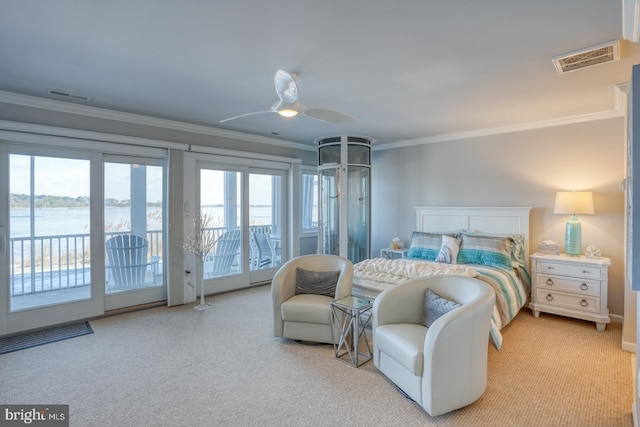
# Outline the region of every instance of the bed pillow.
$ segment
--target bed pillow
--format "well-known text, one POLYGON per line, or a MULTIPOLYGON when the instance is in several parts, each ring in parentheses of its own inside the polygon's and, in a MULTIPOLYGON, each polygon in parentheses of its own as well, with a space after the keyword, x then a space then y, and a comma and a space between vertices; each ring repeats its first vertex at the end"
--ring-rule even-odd
POLYGON ((527 264, 525 258, 525 248, 524 246, 525 242, 525 238, 524 234, 520 233, 516 233, 511 236, 513 239, 513 243, 511 257, 513 266, 515 267, 519 266, 524 268, 527 264))
POLYGON ((442 242, 440 250, 434 262, 446 263, 451 264, 456 264, 460 246, 460 241, 458 237, 454 237, 443 235, 442 238, 442 242))
POLYGON ((329 296, 334 299, 340 271, 316 271, 306 270, 298 267, 296 270, 296 283, 295 294, 312 294, 329 296))
POLYGON ((443 297, 428 288, 427 288, 424 301, 421 324, 429 328, 439 317, 460 306, 460 304, 443 297))
POLYGON ((509 236, 505 237, 477 235, 473 234, 461 233, 462 240, 458 257, 458 264, 471 264, 486 265, 509 270, 513 268, 512 259, 512 250, 514 243, 513 238, 509 236))
POLYGON ((512 265, 514 267, 521 267, 525 268, 527 264, 525 257, 525 236, 523 233, 505 234, 486 234, 481 232, 467 231, 468 234, 473 234, 478 236, 493 237, 498 237, 502 238, 507 237, 511 237, 513 240, 511 255, 512 265))
POLYGON ((442 244, 442 236, 445 235, 453 237, 456 236, 452 233, 431 233, 415 231, 412 234, 412 238, 410 247, 406 255, 407 258, 413 258, 431 261, 435 261, 440 251, 442 244))

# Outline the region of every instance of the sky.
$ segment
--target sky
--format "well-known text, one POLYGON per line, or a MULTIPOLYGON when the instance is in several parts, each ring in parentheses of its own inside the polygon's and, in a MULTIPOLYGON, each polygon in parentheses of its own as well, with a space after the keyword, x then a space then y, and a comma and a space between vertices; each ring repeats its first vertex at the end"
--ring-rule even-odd
MULTIPOLYGON (((90 194, 89 177, 90 161, 82 159, 69 159, 35 156, 35 195, 46 195, 74 197, 83 196, 87 198, 90 194)), ((105 163, 105 198, 111 198, 119 200, 129 200, 130 194, 131 164, 105 163)), ((24 155, 10 154, 10 192, 17 194, 30 194, 30 156, 24 155)), ((208 186, 211 190, 201 192, 202 204, 217 205, 223 204, 223 172, 206 170, 203 174, 204 186, 208 186)), ((251 204, 271 205, 271 178, 267 175, 250 174, 250 184, 251 204)), ((162 200, 162 166, 146 166, 147 172, 147 198, 150 203, 162 200)))
MULTIPOLYGON (((89 161, 85 160, 35 157, 35 195, 50 195, 74 197, 89 195, 89 161)), ((30 194, 30 156, 11 154, 10 159, 10 192, 17 194, 30 194)))

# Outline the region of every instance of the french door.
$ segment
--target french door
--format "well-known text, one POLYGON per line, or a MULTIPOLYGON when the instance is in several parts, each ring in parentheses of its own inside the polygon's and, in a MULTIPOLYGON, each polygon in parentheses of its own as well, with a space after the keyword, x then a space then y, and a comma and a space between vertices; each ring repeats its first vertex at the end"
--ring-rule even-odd
POLYGON ((104 194, 105 288, 105 311, 153 302, 166 300, 167 294, 165 275, 165 252, 166 208, 165 203, 166 185, 164 161, 160 159, 106 155, 104 163, 104 194))
POLYGON ((283 264, 282 253, 282 247, 287 235, 285 224, 286 205, 285 196, 285 175, 284 171, 256 168, 249 168, 249 177, 248 199, 249 207, 249 234, 251 283, 263 282, 272 278, 274 273, 283 264))
POLYGON ((24 144, 19 145, 0 143, 0 335, 4 335, 100 315, 108 310, 167 299, 164 268, 165 202, 166 186, 164 160, 129 156, 114 156, 97 152, 51 148, 24 144), (145 244, 132 249, 110 245, 111 241, 134 241, 122 236, 133 236, 145 244))
POLYGON ((0 334, 12 333, 103 314, 104 301, 101 284, 104 280, 104 269, 96 268, 92 255, 102 254, 101 239, 93 239, 89 236, 100 234, 102 220, 101 155, 94 153, 0 144, 0 169, 3 173, 0 179, 0 228, 1 234, 0 257, 0 313, 3 317, 0 327, 0 334))
POLYGON ((242 287, 246 280, 247 264, 243 261, 249 248, 243 243, 246 232, 243 228, 242 190, 243 182, 243 176, 242 171, 231 167, 210 163, 200 163, 197 184, 198 189, 196 221, 201 218, 203 233, 208 235, 210 240, 213 244, 204 256, 203 262, 197 266, 203 268, 195 273, 202 278, 201 282, 205 288, 205 293, 220 292, 242 287))
POLYGON ((256 165, 202 160, 194 160, 196 173, 195 180, 195 211, 191 213, 188 193, 185 214, 191 220, 185 226, 186 234, 193 233, 194 227, 192 223, 194 218, 206 219, 205 232, 213 236, 214 245, 204 257, 201 267, 196 264, 196 276, 203 285, 206 294, 215 293, 241 288, 269 280, 286 259, 288 230, 287 231, 286 186, 287 170, 256 165))

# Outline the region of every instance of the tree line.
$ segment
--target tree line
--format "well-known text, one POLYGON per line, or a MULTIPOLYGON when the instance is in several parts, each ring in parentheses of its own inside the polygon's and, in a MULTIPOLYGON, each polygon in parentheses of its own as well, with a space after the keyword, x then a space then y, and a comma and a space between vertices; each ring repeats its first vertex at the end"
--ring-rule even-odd
MULTIPOLYGON (((73 197, 63 196, 43 195, 34 195, 35 208, 72 208, 89 207, 90 198, 85 196, 73 197)), ((18 194, 10 193, 10 204, 11 208, 30 208, 30 196, 25 194, 18 194)), ((121 200, 110 198, 106 198, 104 204, 105 207, 130 207, 130 200, 121 200)), ((155 205, 155 203, 148 203, 148 205, 155 205)), ((161 206, 159 202, 157 206, 161 206)))

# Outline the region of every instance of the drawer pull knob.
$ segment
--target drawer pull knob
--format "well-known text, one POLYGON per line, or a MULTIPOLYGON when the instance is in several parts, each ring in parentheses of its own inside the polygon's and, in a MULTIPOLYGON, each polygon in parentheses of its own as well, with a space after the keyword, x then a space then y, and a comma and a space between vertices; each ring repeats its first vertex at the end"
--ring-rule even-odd
POLYGON ((588 285, 586 283, 582 283, 580 287, 580 289, 585 291, 589 289, 588 285))
POLYGON ((552 266, 548 266, 549 271, 550 270, 553 270, 555 268, 552 266))
POLYGON ((587 301, 584 298, 582 301, 581 299, 580 305, 583 307, 587 307, 589 305, 587 301))
POLYGON ((546 296, 546 300, 548 301, 552 301, 553 299, 553 295, 549 294, 546 296))
POLYGON ((553 280, 549 278, 548 278, 546 282, 546 283, 548 286, 552 286, 553 284, 553 280))
POLYGON ((582 270, 582 273, 584 274, 588 274, 591 273, 587 270, 582 270))

